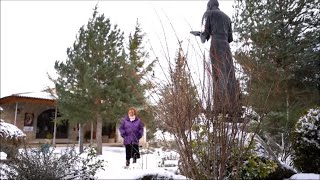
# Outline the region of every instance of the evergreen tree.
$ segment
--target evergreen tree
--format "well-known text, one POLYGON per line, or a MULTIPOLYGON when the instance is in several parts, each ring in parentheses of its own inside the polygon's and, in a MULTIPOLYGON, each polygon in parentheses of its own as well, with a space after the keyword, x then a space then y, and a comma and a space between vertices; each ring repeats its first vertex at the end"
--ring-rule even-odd
POLYGON ((122 62, 125 61, 123 42, 123 34, 116 25, 112 27, 110 20, 103 15, 98 15, 97 6, 94 10, 93 16, 88 22, 86 27, 81 27, 72 48, 67 49, 68 59, 64 62, 56 61, 55 66, 58 76, 56 83, 58 98, 58 104, 63 116, 73 122, 83 124, 91 122, 96 122, 97 126, 96 132, 97 148, 97 154, 102 154, 102 120, 106 119, 110 120, 115 118, 113 110, 118 108, 118 104, 115 104, 114 96, 117 92, 114 80, 123 69, 122 62))
POLYGON ((237 0, 235 8, 236 10, 234 17, 235 31, 239 37, 238 42, 242 44, 237 50, 235 56, 237 62, 241 64, 246 74, 250 79, 248 88, 249 96, 248 95, 249 102, 259 114, 268 114, 263 121, 264 129, 273 135, 280 142, 282 132, 288 137, 296 121, 303 111, 316 104, 319 104, 320 70, 319 54, 320 50, 319 36, 320 32, 320 23, 319 25, 320 14, 318 10, 320 5, 313 0, 277 0, 271 1, 241 0, 237 0))
MULTIPOLYGON (((147 102, 146 92, 154 87, 150 80, 151 73, 153 69, 155 60, 149 63, 146 61, 149 60, 149 54, 145 50, 143 44, 145 35, 142 31, 141 26, 137 20, 134 33, 129 35, 128 52, 127 58, 125 63, 127 64, 124 68, 122 72, 122 78, 118 79, 119 85, 118 89, 120 90, 119 95, 119 102, 124 102, 125 111, 131 106, 137 107, 139 110, 139 115, 142 119, 142 120, 148 124, 151 124, 154 118, 153 117, 152 108, 149 102, 147 102)), ((128 113, 126 111, 124 113, 128 113)))
MULTIPOLYGON (((64 118, 68 118, 70 121, 81 124, 86 124, 92 122, 96 122, 97 126, 96 132, 97 148, 97 154, 102 154, 102 124, 115 124, 127 111, 128 107, 133 106, 144 109, 146 113, 141 113, 149 120, 153 119, 152 113, 146 111, 148 106, 144 94, 146 89, 150 88, 150 84, 147 80, 143 82, 143 78, 152 70, 153 62, 146 66, 147 53, 143 49, 143 34, 138 23, 137 24, 134 35, 129 37, 129 53, 127 54, 125 50, 123 32, 115 25, 112 27, 110 20, 103 15, 98 15, 96 6, 93 15, 86 27, 81 27, 72 48, 68 48, 67 53, 68 57, 66 62, 62 62, 56 61, 55 68, 59 77, 55 82, 58 96, 58 104, 64 118)), ((80 139, 83 140, 83 132, 81 131, 80 139)))
MULTIPOLYGON (((154 119, 153 108, 148 100, 148 97, 146 97, 146 92, 154 87, 150 80, 151 72, 153 72, 154 62, 156 61, 147 62, 149 59, 149 55, 146 51, 144 45, 144 39, 145 33, 143 33, 142 29, 138 21, 137 22, 135 28, 134 33, 129 35, 129 40, 127 49, 127 53, 123 50, 123 55, 125 58, 118 62, 121 69, 118 74, 113 80, 113 84, 116 91, 114 91, 112 95, 114 104, 118 104, 108 113, 113 114, 115 120, 119 120, 126 114, 129 107, 136 107, 139 111, 139 116, 143 121, 145 125, 148 125, 148 129, 154 132, 155 130, 153 123, 154 119)), ((116 123, 113 120, 112 123, 116 123)))

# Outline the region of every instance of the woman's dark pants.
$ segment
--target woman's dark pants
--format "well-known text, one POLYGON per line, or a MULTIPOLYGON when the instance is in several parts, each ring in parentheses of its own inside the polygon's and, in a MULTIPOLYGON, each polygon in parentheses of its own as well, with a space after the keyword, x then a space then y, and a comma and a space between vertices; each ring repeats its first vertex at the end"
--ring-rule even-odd
POLYGON ((135 144, 127 144, 129 145, 125 145, 126 153, 126 161, 127 165, 129 165, 130 159, 131 158, 133 158, 133 163, 136 163, 136 159, 139 158, 140 158, 139 149, 139 145, 135 144))

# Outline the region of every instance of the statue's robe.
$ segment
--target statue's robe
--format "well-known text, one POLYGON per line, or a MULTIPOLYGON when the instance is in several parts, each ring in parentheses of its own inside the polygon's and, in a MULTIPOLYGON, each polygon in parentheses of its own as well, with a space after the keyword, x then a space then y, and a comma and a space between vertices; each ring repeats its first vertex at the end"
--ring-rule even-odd
POLYGON ((203 19, 204 29, 201 34, 202 43, 211 38, 210 55, 212 66, 213 92, 214 104, 214 108, 215 112, 220 113, 227 113, 230 115, 232 115, 239 112, 239 86, 237 81, 235 77, 235 70, 232 58, 232 54, 230 48, 229 43, 233 41, 231 19, 223 12, 218 8, 219 4, 218 4, 217 0, 209 0, 207 10, 204 14, 203 19))

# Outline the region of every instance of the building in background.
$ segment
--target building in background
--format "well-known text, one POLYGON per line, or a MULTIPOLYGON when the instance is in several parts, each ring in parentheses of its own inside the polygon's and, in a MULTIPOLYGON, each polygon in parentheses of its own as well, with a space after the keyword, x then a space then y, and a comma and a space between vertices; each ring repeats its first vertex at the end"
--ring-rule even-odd
MULTIPOLYGON (((1 119, 16 126, 23 131, 26 135, 27 142, 32 144, 35 143, 44 143, 53 138, 54 128, 55 125, 54 120, 60 116, 56 106, 56 93, 54 89, 50 89, 42 92, 33 92, 13 94, 0 99, 0 106, 3 110, 1 112, 1 119)), ((55 143, 59 144, 64 143, 77 143, 78 137, 78 125, 70 122, 67 120, 63 120, 56 124, 56 136, 55 143)), ((102 137, 103 143, 111 143, 115 145, 122 145, 123 140, 118 130, 118 124, 113 124, 103 127, 102 137)), ((89 142, 90 138, 91 123, 84 126, 84 131, 85 141, 89 142)), ((140 140, 140 145, 146 146, 146 132, 140 140)), ((95 140, 95 124, 93 124, 94 138, 95 140)))

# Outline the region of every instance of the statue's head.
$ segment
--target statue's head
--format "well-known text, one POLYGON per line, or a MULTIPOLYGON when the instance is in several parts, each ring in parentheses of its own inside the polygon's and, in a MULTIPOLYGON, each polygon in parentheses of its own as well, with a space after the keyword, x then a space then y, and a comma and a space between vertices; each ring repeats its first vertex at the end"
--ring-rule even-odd
POLYGON ((207 4, 207 10, 215 9, 219 7, 219 3, 218 0, 209 0, 209 2, 207 4))
POLYGON ((215 9, 218 9, 219 11, 219 4, 218 0, 209 0, 207 4, 207 9, 203 16, 202 20, 202 24, 203 26, 205 22, 207 18, 207 16, 211 13, 207 13, 210 12, 215 9))

